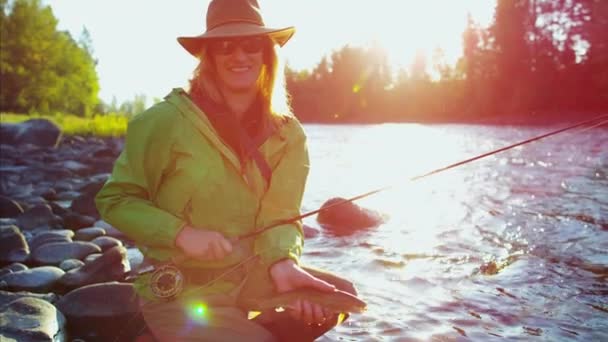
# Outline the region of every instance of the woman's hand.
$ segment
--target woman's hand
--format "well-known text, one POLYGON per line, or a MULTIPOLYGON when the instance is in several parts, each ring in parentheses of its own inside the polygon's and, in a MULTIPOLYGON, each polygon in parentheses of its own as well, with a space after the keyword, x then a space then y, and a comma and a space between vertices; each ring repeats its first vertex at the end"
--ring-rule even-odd
MULTIPOLYGON (((330 292, 335 290, 334 286, 326 282, 315 277, 300 267, 292 259, 284 259, 272 265, 269 271, 275 286, 276 290, 280 293, 291 291, 300 288, 312 288, 326 292, 330 292)), ((289 311, 294 318, 301 320, 309 324, 321 324, 334 314, 320 305, 311 302, 305 299, 298 299, 289 307, 289 311)))
POLYGON ((219 260, 225 257, 232 252, 232 245, 222 234, 218 232, 193 228, 189 226, 185 226, 178 234, 176 240, 176 245, 189 257, 200 260, 206 261, 219 260))

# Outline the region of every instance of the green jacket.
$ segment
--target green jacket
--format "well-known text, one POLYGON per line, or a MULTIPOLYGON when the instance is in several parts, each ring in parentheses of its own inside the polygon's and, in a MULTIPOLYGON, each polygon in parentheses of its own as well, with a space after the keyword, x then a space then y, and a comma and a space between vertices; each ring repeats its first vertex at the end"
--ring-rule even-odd
MULTIPOLYGON (((267 184, 255 163, 251 160, 242 165, 234 151, 222 141, 206 116, 181 89, 174 89, 164 100, 138 115, 129 123, 124 149, 116 161, 111 176, 96 197, 96 203, 102 218, 132 238, 146 256, 161 261, 167 260, 181 253, 175 246, 176 235, 185 224, 204 229, 218 231, 228 238, 240 236, 253 230, 298 215, 309 167, 309 161, 303 128, 295 118, 288 117, 258 148, 272 170, 271 182, 267 184)), ((291 258, 297 262, 303 246, 303 233, 300 221, 273 228, 258 236, 243 240, 235 245, 232 254, 220 261, 206 262, 190 260, 184 263, 183 267, 222 268, 237 264, 253 254, 259 255, 262 267, 266 268, 280 259, 291 258)), ((229 292, 236 285, 218 282, 204 292, 229 292)), ((137 282, 141 294, 146 294, 146 279, 143 275, 137 282)))

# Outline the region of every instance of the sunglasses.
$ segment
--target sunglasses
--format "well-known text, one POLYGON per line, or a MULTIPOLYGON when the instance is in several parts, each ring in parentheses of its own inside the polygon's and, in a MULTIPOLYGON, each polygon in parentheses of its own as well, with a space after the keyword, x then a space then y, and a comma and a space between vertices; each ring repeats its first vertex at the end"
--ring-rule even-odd
POLYGON ((260 52, 264 49, 265 41, 263 37, 247 37, 249 38, 231 39, 227 39, 215 40, 210 43, 210 48, 213 53, 221 55, 230 55, 236 52, 239 47, 243 50, 242 51, 248 54, 255 54, 260 52))

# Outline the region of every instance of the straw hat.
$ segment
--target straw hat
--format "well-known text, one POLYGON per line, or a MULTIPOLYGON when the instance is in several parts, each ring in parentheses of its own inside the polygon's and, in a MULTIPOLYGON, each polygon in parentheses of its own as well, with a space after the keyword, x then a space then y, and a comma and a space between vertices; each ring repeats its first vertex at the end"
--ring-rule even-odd
POLYGON ((192 55, 197 56, 206 42, 210 39, 262 35, 268 35, 278 44, 282 46, 291 38, 295 31, 293 26, 282 28, 270 28, 265 26, 257 0, 212 0, 208 7, 206 21, 206 31, 200 35, 189 37, 177 37, 178 42, 192 55))

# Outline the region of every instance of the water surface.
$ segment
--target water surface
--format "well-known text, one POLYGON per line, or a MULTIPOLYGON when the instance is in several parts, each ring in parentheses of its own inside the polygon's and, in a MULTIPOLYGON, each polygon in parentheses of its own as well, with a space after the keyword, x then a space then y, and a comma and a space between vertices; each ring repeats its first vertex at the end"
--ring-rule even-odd
MULTIPOLYGON (((354 316, 345 324, 328 333, 323 341, 351 341, 542 340, 607 341, 608 334, 608 129, 598 129, 569 132, 530 144, 412 183, 410 177, 549 131, 557 127, 515 127, 501 126, 385 124, 381 125, 304 125, 310 141, 311 171, 304 199, 304 211, 315 209, 331 196, 349 197, 394 183, 395 188, 357 202, 388 216, 386 223, 374 229, 340 237, 325 232, 306 241, 304 262, 336 272, 352 280, 370 307, 366 313, 354 316)), ((304 222, 319 228, 313 217, 304 222)))

